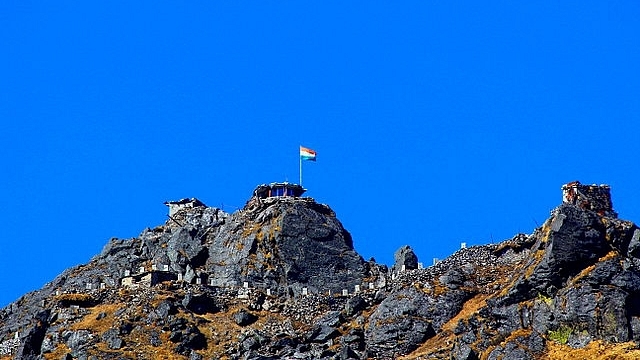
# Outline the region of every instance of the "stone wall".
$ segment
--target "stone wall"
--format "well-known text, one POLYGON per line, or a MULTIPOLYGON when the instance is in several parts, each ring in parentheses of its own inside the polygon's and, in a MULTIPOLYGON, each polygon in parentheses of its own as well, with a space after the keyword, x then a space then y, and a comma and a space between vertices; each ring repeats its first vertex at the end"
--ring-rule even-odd
POLYGON ((584 185, 577 181, 575 181, 562 186, 563 194, 563 203, 573 204, 578 206, 583 209, 597 212, 601 216, 617 217, 617 214, 613 209, 610 192, 610 187, 607 185, 584 185))

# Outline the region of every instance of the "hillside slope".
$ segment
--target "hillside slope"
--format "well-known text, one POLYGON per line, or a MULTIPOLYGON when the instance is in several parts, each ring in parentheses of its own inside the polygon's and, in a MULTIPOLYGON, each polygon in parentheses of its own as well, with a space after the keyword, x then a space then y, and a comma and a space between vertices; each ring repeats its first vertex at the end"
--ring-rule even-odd
POLYGON ((640 358, 637 346, 640 339, 640 230, 633 222, 617 219, 606 188, 569 184, 562 205, 553 210, 549 219, 531 234, 519 234, 501 243, 462 249, 437 264, 423 269, 408 246, 398 250, 393 268, 363 260, 354 250, 352 239, 328 206, 316 203, 313 199, 294 197, 253 197, 241 211, 231 214, 185 199, 166 223, 129 240, 113 239, 89 263, 67 270, 42 289, 26 295, 0 311, 0 359, 147 359, 170 358, 201 359, 354 359, 371 358, 524 359, 603 358, 640 358))

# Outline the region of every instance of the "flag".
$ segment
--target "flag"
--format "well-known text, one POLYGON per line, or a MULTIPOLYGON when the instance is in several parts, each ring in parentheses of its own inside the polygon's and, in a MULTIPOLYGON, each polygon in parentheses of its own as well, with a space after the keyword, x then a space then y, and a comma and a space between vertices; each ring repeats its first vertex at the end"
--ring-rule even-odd
POLYGON ((315 161, 316 161, 316 151, 313 150, 302 146, 300 146, 300 156, 302 160, 315 161))

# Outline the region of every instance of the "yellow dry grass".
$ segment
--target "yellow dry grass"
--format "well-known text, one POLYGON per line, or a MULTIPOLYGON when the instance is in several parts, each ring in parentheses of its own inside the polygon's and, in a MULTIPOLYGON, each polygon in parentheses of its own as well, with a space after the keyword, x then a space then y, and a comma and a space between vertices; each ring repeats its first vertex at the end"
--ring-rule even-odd
POLYGON ((83 293, 70 293, 68 294, 61 294, 56 296, 55 295, 53 299, 58 302, 84 302, 91 301, 92 299, 91 295, 83 293))
POLYGON ((478 312, 482 307, 486 306, 486 302, 488 295, 480 294, 464 303, 463 307, 459 313, 443 325, 442 329, 446 331, 453 331, 459 321, 467 319, 478 312))
POLYGON ((429 339, 424 343, 417 349, 410 354, 398 358, 402 360, 408 360, 427 359, 434 358, 432 354, 439 353, 449 353, 453 345, 453 340, 455 336, 452 332, 448 331, 443 331, 435 336, 429 339))
POLYGON ((241 333, 252 328, 258 329, 263 327, 269 321, 285 322, 286 318, 278 314, 263 312, 253 313, 258 315, 258 319, 254 324, 244 327, 238 326, 232 318, 232 314, 239 310, 244 308, 244 305, 238 304, 230 305, 226 311, 212 314, 198 315, 193 316, 203 324, 197 326, 208 340, 207 348, 197 352, 205 358, 225 359, 228 358, 225 353, 229 348, 231 344, 236 343, 241 333))
POLYGON ((442 326, 442 332, 438 334, 434 337, 428 340, 412 353, 401 358, 406 360, 413 359, 418 359, 429 358, 430 354, 446 352, 450 351, 452 345, 455 338, 453 331, 459 322, 460 321, 468 319, 486 305, 486 301, 489 296, 484 294, 479 294, 466 302, 463 306, 462 310, 455 316, 442 326))
POLYGON ((614 344, 607 343, 600 340, 592 342, 584 348, 580 349, 574 349, 566 345, 558 344, 554 342, 547 342, 547 353, 541 357, 540 360, 574 360, 578 359, 601 360, 632 360, 640 359, 640 351, 637 344, 630 342, 614 344))
POLYGON ((84 316, 81 320, 71 325, 70 330, 77 330, 86 329, 99 334, 109 329, 114 322, 113 319, 113 313, 123 306, 119 304, 102 304, 90 309, 88 314, 84 316), (98 320, 97 318, 99 314, 104 312, 107 315, 103 318, 98 320))
POLYGON ((510 335, 500 342, 488 347, 480 356, 480 360, 488 360, 489 356, 494 349, 499 346, 504 347, 507 343, 512 342, 520 337, 526 337, 530 335, 532 331, 531 329, 523 329, 521 328, 511 333, 510 335))
POLYGON ((613 250, 611 250, 605 255, 598 259, 598 261, 593 265, 589 266, 585 268, 579 273, 572 278, 571 281, 574 284, 592 272, 595 268, 597 263, 598 263, 616 258, 619 255, 617 251, 613 250))
POLYGON ((43 357, 47 360, 58 360, 64 358, 65 355, 71 351, 65 344, 58 344, 56 348, 52 352, 43 354, 43 357))

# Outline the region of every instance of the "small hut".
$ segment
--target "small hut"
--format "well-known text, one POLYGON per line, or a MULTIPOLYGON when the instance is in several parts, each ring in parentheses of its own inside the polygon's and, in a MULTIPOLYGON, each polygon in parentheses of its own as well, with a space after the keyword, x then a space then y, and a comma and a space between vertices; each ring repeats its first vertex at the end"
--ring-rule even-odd
POLYGON ((605 184, 597 185, 586 185, 582 184, 578 181, 573 181, 562 186, 563 196, 563 203, 574 204, 584 209, 596 212, 602 216, 617 217, 617 213, 613 210, 610 192, 610 186, 605 184))
POLYGON ((169 216, 172 217, 178 212, 184 209, 187 209, 199 207, 207 207, 204 203, 199 200, 195 198, 187 198, 176 201, 168 201, 163 203, 169 207, 169 216))
POLYGON ((253 197, 263 199, 271 197, 300 197, 306 190, 301 185, 284 182, 282 183, 277 183, 265 184, 257 186, 253 193, 253 197))

